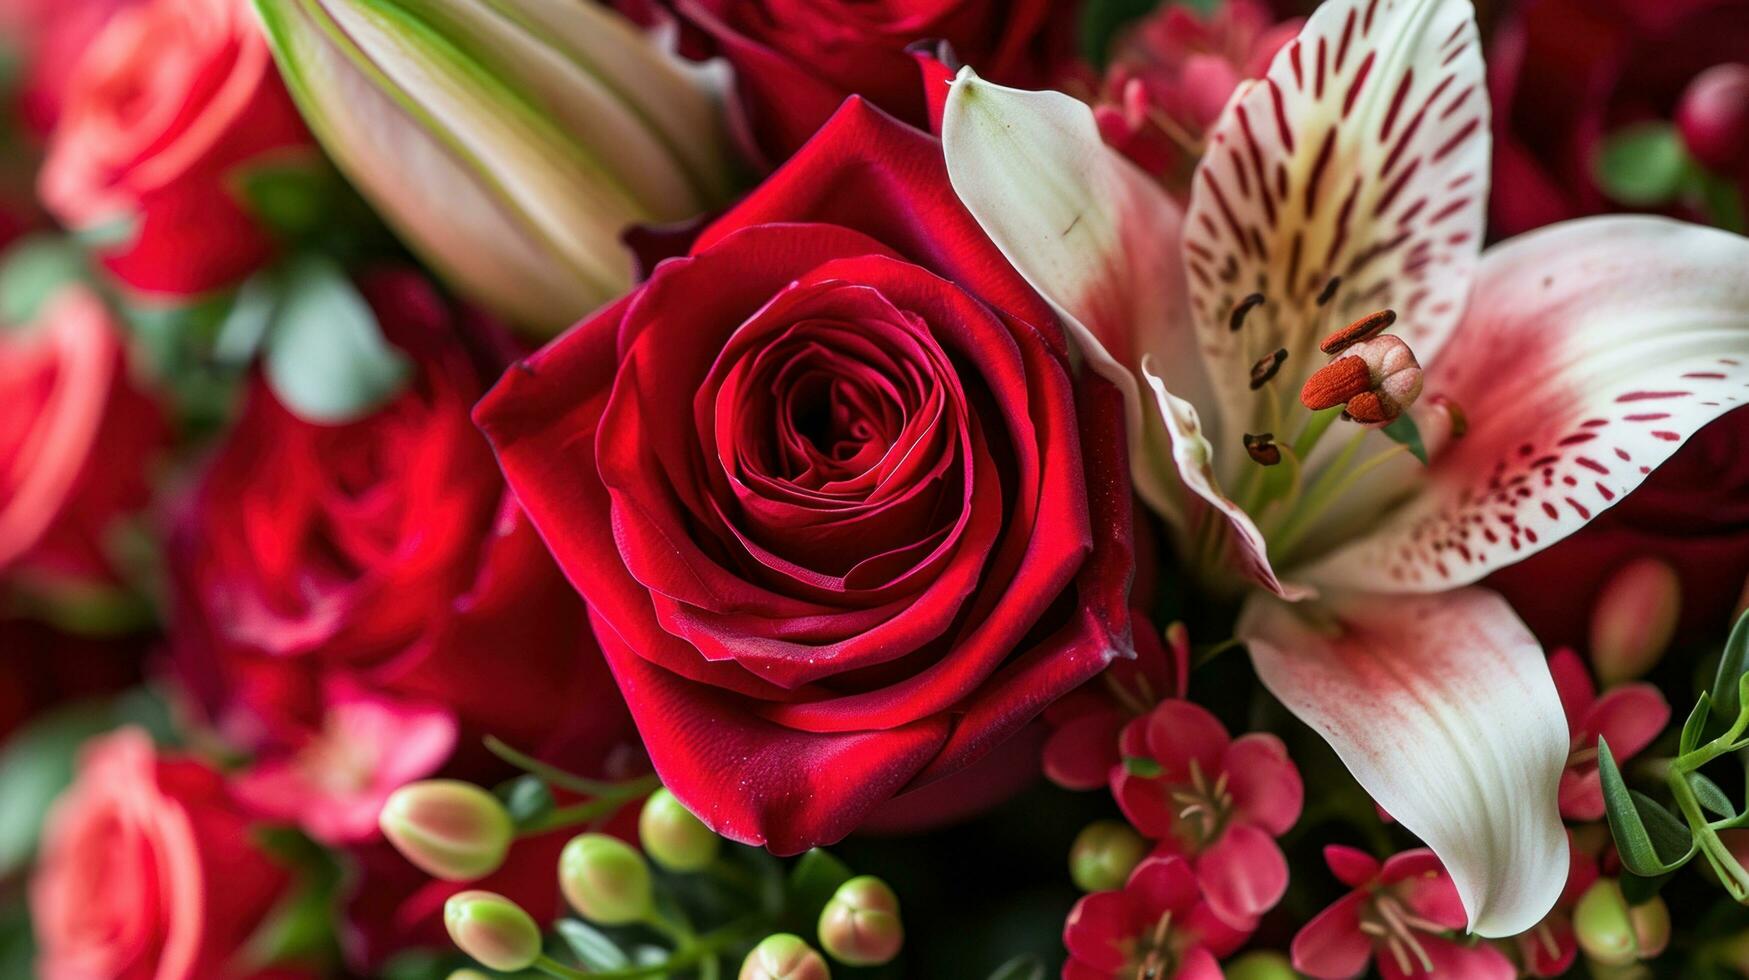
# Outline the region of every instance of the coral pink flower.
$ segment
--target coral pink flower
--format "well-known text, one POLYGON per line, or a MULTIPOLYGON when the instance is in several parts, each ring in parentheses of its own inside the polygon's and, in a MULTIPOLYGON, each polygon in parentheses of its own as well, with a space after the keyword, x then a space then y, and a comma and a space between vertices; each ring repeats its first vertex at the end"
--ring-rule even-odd
POLYGON ((1382 862, 1353 848, 1333 844, 1325 849, 1325 860, 1338 879, 1355 889, 1305 925, 1294 938, 1291 950, 1294 969, 1320 980, 1360 977, 1377 950, 1379 974, 1387 980, 1422 976, 1476 980, 1513 980, 1515 967, 1500 949, 1488 944, 1470 945, 1461 938, 1467 916, 1453 881, 1430 849, 1416 849, 1397 854, 1382 862))
POLYGON ((1185 188, 1198 155, 1197 148, 1242 80, 1262 75, 1278 49, 1297 34, 1302 22, 1298 18, 1278 23, 1266 4, 1254 0, 1228 0, 1206 16, 1181 5, 1167 5, 1137 25, 1117 44, 1094 111, 1106 142, 1172 187, 1185 188))
POLYGON ((1564 975, 1576 958, 1578 947, 1571 914, 1579 899, 1599 877, 1598 861, 1595 856, 1578 848, 1569 836, 1570 860, 1568 881, 1553 910, 1536 926, 1514 938, 1521 972, 1532 977, 1551 978, 1564 975))
POLYGON ((1042 759, 1045 776, 1065 789, 1088 790, 1107 785, 1112 768, 1121 761, 1118 746, 1120 732, 1133 719, 1145 714, 1163 698, 1184 696, 1189 656, 1188 635, 1183 625, 1175 622, 1164 633, 1165 644, 1160 643, 1150 629, 1140 627, 1136 633, 1136 658, 1114 661, 1105 671, 1046 710, 1044 718, 1053 729, 1044 746, 1042 759))
POLYGON ((1600 736, 1607 741, 1616 760, 1622 763, 1649 745, 1665 727, 1672 711, 1659 689, 1647 683, 1630 683, 1616 686, 1598 698, 1592 681, 1581 659, 1570 650, 1560 649, 1549 656, 1549 665, 1571 732, 1571 753, 1559 784, 1560 813, 1567 819, 1586 821, 1601 819, 1605 813, 1597 762, 1597 744, 1600 736))
POLYGON ((1287 887, 1288 868, 1275 838, 1290 829, 1300 814, 1303 798, 1302 781, 1279 738, 1258 732, 1234 739, 1212 714, 1189 701, 1167 700, 1123 730, 1120 747, 1127 764, 1112 771, 1112 791, 1128 819, 1144 834, 1161 840, 1158 853, 1182 855, 1192 863, 1212 911, 1233 927, 1248 928, 1279 900, 1287 887))
POLYGON ((322 728, 295 751, 263 760, 239 777, 233 789, 243 802, 266 817, 299 823, 316 840, 335 845, 374 839, 379 836, 378 815, 387 797, 402 785, 432 774, 447 760, 457 741, 457 723, 449 710, 383 698, 358 690, 331 691, 322 728))
POLYGON ((1216 959, 1233 951, 1246 940, 1249 930, 1237 930, 1222 922, 1204 903, 1195 875, 1181 858, 1156 855, 1139 864, 1121 890, 1096 893, 1083 897, 1069 914, 1064 927, 1064 942, 1071 956, 1063 971, 1063 980, 1118 980, 1144 976, 1161 980, 1217 980, 1222 975, 1216 959))

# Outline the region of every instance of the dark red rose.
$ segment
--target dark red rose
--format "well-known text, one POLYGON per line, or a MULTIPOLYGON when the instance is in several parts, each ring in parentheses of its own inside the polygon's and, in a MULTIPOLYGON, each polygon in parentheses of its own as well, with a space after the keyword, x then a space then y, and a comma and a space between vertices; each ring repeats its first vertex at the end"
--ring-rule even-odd
POLYGON ((120 280, 143 292, 184 296, 234 284, 271 257, 273 240, 248 210, 242 185, 249 168, 309 161, 317 151, 281 81, 248 0, 149 0, 114 14, 84 50, 68 83, 38 186, 45 205, 61 222, 102 242, 97 253, 120 280))
POLYGON ((843 837, 882 801, 967 766, 1117 656, 1130 656, 1131 508, 1117 390, 1075 370, 1058 320, 994 248, 951 191, 938 142, 853 98, 797 157, 702 235, 689 256, 663 263, 645 285, 510 371, 476 410, 510 482, 566 573, 588 601, 602 645, 662 781, 720 834, 789 854, 843 837))
MULTIPOLYGON (((178 591, 173 637, 179 674, 223 734, 269 758, 302 750, 369 748, 371 730, 400 731, 394 750, 409 749, 415 734, 428 755, 442 755, 433 710, 448 711, 460 729, 459 745, 478 751, 480 734, 494 734, 528 751, 598 743, 626 729, 623 708, 592 640, 584 611, 506 488, 468 412, 494 371, 474 360, 458 334, 459 320, 420 277, 396 271, 368 278, 360 285, 388 335, 416 364, 409 390, 362 420, 336 426, 304 422, 277 401, 264 381, 251 385, 241 417, 187 502, 169 550, 178 591)), ((405 782, 412 761, 384 747, 346 770, 359 779, 358 791, 382 794, 394 789, 370 778, 382 767, 393 768, 405 782)), ((252 787, 279 812, 288 808, 284 779, 252 787)), ((362 820, 323 823, 341 838, 362 820)))
POLYGON ((47 596, 115 584, 111 541, 118 524, 148 503, 150 466, 168 443, 169 431, 162 409, 133 375, 121 329, 99 299, 81 288, 69 288, 50 301, 34 325, 20 329, 0 329, 0 477, 0 575, 47 596))
POLYGON ((1625 125, 1646 120, 1672 121, 1685 88, 1696 75, 1716 64, 1743 61, 1749 29, 1749 0, 1529 0, 1511 7, 1496 31, 1489 55, 1489 82, 1494 108, 1494 172, 1491 204, 1492 234, 1504 237, 1567 218, 1628 209, 1608 198, 1593 180, 1593 161, 1601 139, 1625 125))
POLYGON ((1577 533, 1553 547, 1491 576, 1487 583, 1505 594, 1516 610, 1548 646, 1587 647, 1587 630, 1598 593, 1620 569, 1638 559, 1657 558, 1674 567, 1682 584, 1676 642, 1724 639, 1749 575, 1749 410, 1737 410, 1711 423, 1651 475, 1637 490, 1577 533))
POLYGON ((158 756, 144 731, 125 729, 96 740, 85 749, 76 783, 48 813, 39 863, 31 883, 30 906, 40 948, 36 974, 45 980, 277 980, 297 975, 252 961, 248 941, 289 891, 291 876, 257 847, 250 822, 227 795, 221 774, 196 759, 158 756))
POLYGON ((925 40, 946 40, 959 60, 993 80, 1013 85, 1043 80, 1045 68, 1070 36, 1076 4, 1049 0, 921 0, 907 3, 863 2, 856 0, 671 0, 683 18, 712 39, 715 48, 736 70, 736 89, 755 143, 772 162, 781 162, 804 144, 850 94, 859 95, 906 121, 925 127, 928 122, 922 80, 906 46, 925 40))
POLYGON ((150 640, 142 636, 104 637, 68 634, 39 621, 0 617, 0 741, 42 712, 64 703, 117 692, 138 682, 150 640))

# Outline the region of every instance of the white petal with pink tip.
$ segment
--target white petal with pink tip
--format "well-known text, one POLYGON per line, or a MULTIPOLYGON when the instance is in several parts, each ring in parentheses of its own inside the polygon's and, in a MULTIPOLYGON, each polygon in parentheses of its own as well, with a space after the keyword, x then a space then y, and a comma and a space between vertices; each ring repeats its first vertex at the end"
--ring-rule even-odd
POLYGON ((1701 426, 1749 399, 1749 239, 1712 229, 1650 217, 1612 217, 1570 222, 1527 234, 1490 250, 1482 264, 1470 310, 1444 351, 1427 372, 1425 391, 1452 399, 1468 417, 1469 430, 1436 457, 1419 492, 1366 536, 1305 571, 1313 582, 1383 591, 1433 592, 1463 585, 1558 542, 1622 499, 1701 426))
POLYGON ((1438 855, 1455 882, 1474 932, 1486 937, 1512 936, 1536 924, 1552 906, 1566 882, 1569 852, 1557 805, 1557 785, 1568 751, 1568 727, 1539 645, 1501 597, 1484 589, 1469 589, 1431 596, 1341 595, 1310 606, 1293 606, 1259 595, 1246 604, 1236 632, 1248 645, 1261 680, 1282 703, 1328 740, 1365 790, 1438 855))
POLYGON ((1279 347, 1289 351, 1281 382, 1293 390, 1324 362, 1315 347, 1326 330, 1387 307, 1398 313, 1396 330, 1424 359, 1435 351, 1460 316, 1480 247, 1489 164, 1488 107, 1473 11, 1468 0, 1331 0, 1317 9, 1299 36, 1279 52, 1265 77, 1239 89, 1216 128, 1196 176, 1185 226, 1185 261, 1199 338, 1225 413, 1239 425, 1257 425, 1258 401, 1246 386, 1250 364, 1279 347), (1264 298, 1237 332, 1228 323, 1236 304, 1255 292, 1264 298), (1342 281, 1324 297, 1333 276, 1342 281))

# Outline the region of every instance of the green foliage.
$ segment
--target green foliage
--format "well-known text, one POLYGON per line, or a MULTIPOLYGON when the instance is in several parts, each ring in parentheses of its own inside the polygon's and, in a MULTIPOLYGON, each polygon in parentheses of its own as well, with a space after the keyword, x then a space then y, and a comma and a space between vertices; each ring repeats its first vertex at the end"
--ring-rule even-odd
POLYGON ((327 259, 311 256, 294 261, 286 270, 264 342, 265 377, 279 399, 296 414, 310 422, 339 425, 368 414, 398 393, 412 371, 406 357, 384 340, 373 312, 341 269, 327 259))
POLYGON ((1692 165, 1679 134, 1669 122, 1647 122, 1626 127, 1607 136, 1603 141, 1594 160, 1594 178, 1605 193, 1619 202, 1632 206, 1655 206, 1669 202, 1678 194, 1692 165))

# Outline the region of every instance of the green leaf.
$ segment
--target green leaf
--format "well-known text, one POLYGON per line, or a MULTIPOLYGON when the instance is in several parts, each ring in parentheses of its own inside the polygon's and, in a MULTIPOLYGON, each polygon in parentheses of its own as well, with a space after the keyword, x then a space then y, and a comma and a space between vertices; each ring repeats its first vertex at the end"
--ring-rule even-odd
POLYGON ((138 233, 141 217, 135 214, 121 214, 93 224, 83 226, 73 230, 72 234, 79 244, 89 250, 100 251, 123 245, 133 240, 138 233))
POLYGON ((1710 715, 1711 698, 1708 693, 1703 693, 1700 697, 1684 725, 1680 736, 1678 754, 1685 755, 1693 750, 1699 743, 1710 715))
POLYGON ((1749 610, 1738 619, 1727 641, 1710 691, 1714 706, 1720 716, 1728 722, 1737 718, 1741 709, 1740 686, 1741 678, 1749 674, 1749 610))
POLYGON ((281 300, 283 285, 275 270, 267 270, 249 277, 237 289, 232 304, 219 324, 212 346, 212 359, 221 364, 239 367, 249 364, 259 351, 271 328, 281 300))
POLYGON ((1417 426, 1412 417, 1406 412, 1380 430, 1389 438, 1409 448, 1410 452, 1424 465, 1428 465, 1429 457, 1417 426))
POLYGON ((1002 964, 989 976, 988 980, 1045 980, 1047 973, 1045 966, 1036 956, 1029 954, 1016 957, 1002 964))
POLYGON ((373 312, 337 265, 323 258, 307 257, 297 261, 287 272, 285 289, 266 342, 265 361, 266 378, 278 398, 299 417, 316 424, 342 424, 369 414, 399 392, 412 370, 406 357, 384 340, 373 312))
POLYGON ((802 856, 790 873, 786 886, 786 917, 792 922, 805 924, 802 928, 811 929, 825 906, 840 886, 853 877, 851 869, 824 849, 815 848, 802 856))
POLYGON ((554 927, 585 968, 592 972, 598 972, 623 969, 631 965, 631 960, 612 939, 591 925, 576 919, 560 919, 554 927))
POLYGON ((1705 775, 1697 772, 1688 774, 1687 778, 1697 800, 1705 809, 1722 818, 1733 819, 1737 814, 1729 799, 1719 786, 1705 775))
POLYGON ((321 228, 328 217, 337 188, 335 174, 320 157, 312 155, 306 158, 275 163, 250 169, 240 176, 240 191, 249 208, 266 226, 285 238, 295 240, 304 238, 321 228))
POLYGON ((1691 163, 1680 136, 1672 124, 1665 122, 1646 122, 1625 127, 1605 137, 1594 161, 1594 176, 1599 186, 1612 198, 1624 204, 1635 206, 1652 206, 1669 202, 1680 190, 1691 163))
POLYGON ((1648 799, 1650 810, 1643 810, 1638 804, 1640 799, 1645 799, 1627 788, 1606 741, 1600 738, 1598 745, 1600 776, 1609 825, 1624 864, 1629 871, 1647 877, 1652 877, 1674 870, 1692 856, 1693 843, 1686 844, 1686 855, 1673 863, 1666 862, 1654 842, 1654 837, 1644 818, 1648 812, 1662 815, 1663 819, 1653 818, 1660 828, 1660 835, 1667 835, 1673 822, 1682 835, 1687 835, 1687 829, 1676 818, 1648 799))
POLYGON ((14 244, 0 259, 0 325, 26 325, 34 321, 49 300, 64 287, 83 280, 88 270, 83 252, 73 240, 56 235, 40 234, 28 237, 14 244))
POLYGON ((1654 898, 1666 883, 1673 877, 1673 872, 1651 877, 1647 877, 1625 872, 1620 879, 1623 895, 1629 905, 1640 905, 1654 898))
POLYGON ((39 839, 43 816, 52 801, 72 782, 78 751, 86 740, 112 727, 113 715, 100 703, 79 703, 47 713, 10 738, 0 752, 0 799, 6 802, 0 809, 0 876, 9 876, 31 858, 39 839))
POLYGON ((1162 775, 1164 771, 1160 763, 1153 759, 1145 757, 1125 757, 1122 762, 1126 770, 1132 775, 1142 778, 1156 778, 1162 775))
POLYGON ((537 821, 551 812, 555 805, 553 795, 544 781, 534 775, 524 775, 513 780, 500 790, 499 794, 517 827, 523 827, 537 821))

